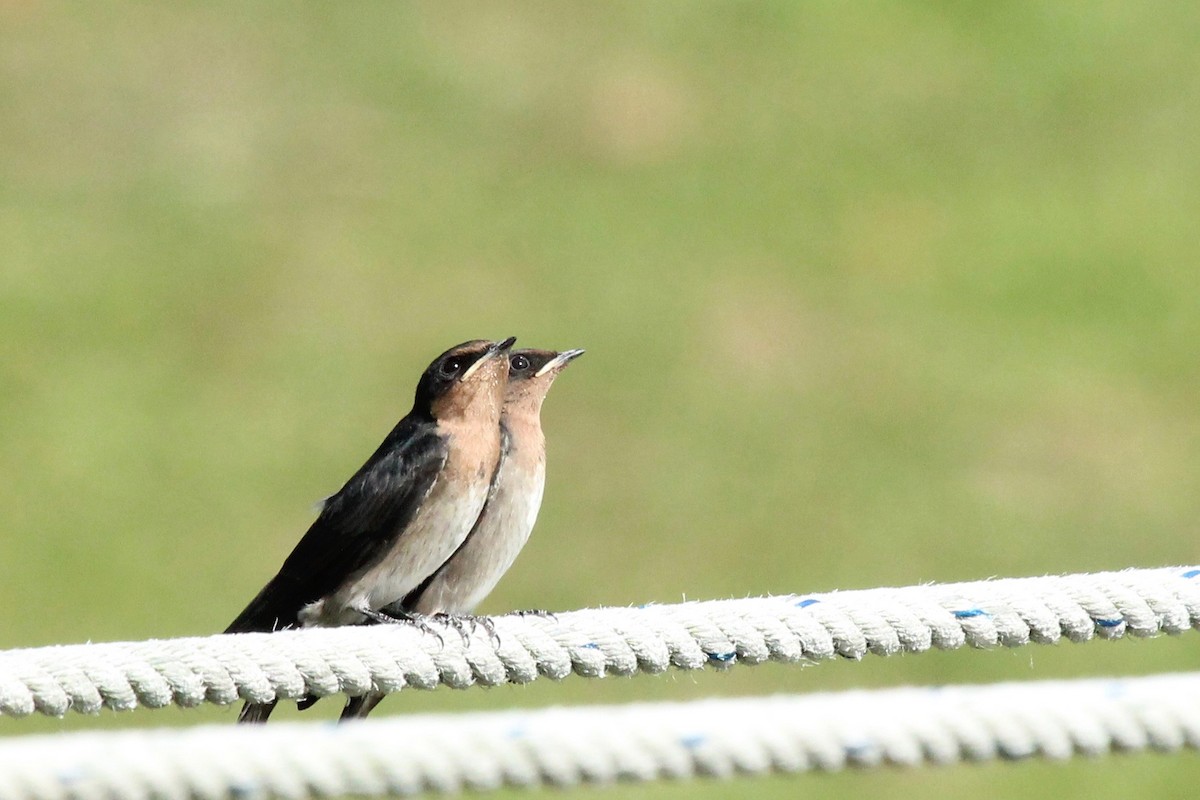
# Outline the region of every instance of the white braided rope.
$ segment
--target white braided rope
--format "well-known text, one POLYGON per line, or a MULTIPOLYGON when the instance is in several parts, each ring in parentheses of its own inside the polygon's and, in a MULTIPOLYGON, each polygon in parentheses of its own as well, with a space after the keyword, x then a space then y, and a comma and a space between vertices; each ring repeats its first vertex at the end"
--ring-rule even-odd
POLYGON ((0 796, 8 800, 78 798, 223 798, 409 795, 545 785, 557 786, 844 769, 1041 757, 1055 759, 1152 749, 1167 752, 1200 747, 1200 673, 1146 677, 887 690, 621 706, 561 708, 536 711, 380 718, 341 726, 306 723, 260 727, 206 726, 187 729, 40 736, 0 741, 0 796))
POLYGON ((648 606, 581 610, 552 616, 512 615, 493 618, 495 637, 481 626, 463 636, 447 625, 438 637, 409 625, 337 628, 123 643, 74 645, 0 652, 0 713, 17 717, 37 712, 60 716, 71 710, 94 714, 104 707, 116 709, 256 701, 419 688, 526 683, 539 677, 626 675, 770 661, 791 663, 957 648, 1017 647, 1027 644, 1180 633, 1200 626, 1200 567, 1177 567, 1102 573, 648 606))

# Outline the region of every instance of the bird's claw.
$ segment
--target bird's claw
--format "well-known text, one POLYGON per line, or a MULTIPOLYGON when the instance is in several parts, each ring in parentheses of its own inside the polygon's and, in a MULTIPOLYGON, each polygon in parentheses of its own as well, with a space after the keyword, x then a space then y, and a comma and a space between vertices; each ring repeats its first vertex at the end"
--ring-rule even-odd
POLYGON ((501 645, 501 639, 495 628, 494 621, 489 617, 477 617, 476 622, 487 632, 489 639, 494 649, 499 649, 501 645))
POLYGON ((471 615, 462 615, 440 612, 432 615, 432 618, 436 620, 443 625, 454 629, 459 634, 463 644, 467 643, 469 637, 468 628, 470 633, 474 633, 476 626, 476 618, 471 615))
POLYGON ((493 647, 498 648, 500 643, 500 639, 495 629, 495 625, 491 618, 484 616, 478 616, 471 614, 461 614, 439 613, 432 616, 440 622, 458 631, 465 645, 468 641, 468 630, 470 635, 474 635, 479 628, 483 628, 487 633, 493 647))

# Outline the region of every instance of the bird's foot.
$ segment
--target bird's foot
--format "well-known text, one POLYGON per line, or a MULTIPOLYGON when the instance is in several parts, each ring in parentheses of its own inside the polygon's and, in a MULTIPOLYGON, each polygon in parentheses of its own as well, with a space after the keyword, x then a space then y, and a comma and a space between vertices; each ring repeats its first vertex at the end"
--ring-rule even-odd
POLYGON ((467 643, 470 633, 474 633, 477 626, 477 618, 472 615, 466 614, 455 614, 443 612, 432 614, 432 618, 436 620, 444 626, 452 628, 457 631, 464 645, 467 643))
POLYGON ((390 624, 399 621, 392 615, 381 611, 377 611, 367 608, 357 609, 366 619, 367 622, 382 624, 390 624))
POLYGON ((522 617, 531 616, 545 618, 555 622, 557 622, 557 617, 553 612, 542 609, 530 609, 526 610, 517 610, 511 613, 517 616, 522 617))
POLYGON ((400 611, 391 611, 364 609, 360 612, 371 622, 382 624, 410 624, 426 634, 432 634, 437 637, 442 647, 445 643, 440 631, 431 626, 428 621, 434 617, 400 611))
POLYGON ((455 628, 466 643, 468 632, 473 635, 478 628, 484 628, 494 648, 499 648, 500 640, 493 621, 489 617, 470 614, 456 614, 440 613, 433 616, 442 623, 455 628))

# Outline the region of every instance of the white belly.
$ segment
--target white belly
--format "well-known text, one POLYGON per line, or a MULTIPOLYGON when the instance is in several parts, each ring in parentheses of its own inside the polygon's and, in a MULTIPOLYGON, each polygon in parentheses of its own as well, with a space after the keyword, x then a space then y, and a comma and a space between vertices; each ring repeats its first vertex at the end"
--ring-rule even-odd
POLYGON ((414 589, 449 558, 460 546, 474 525, 485 503, 490 481, 473 480, 464 492, 460 487, 451 498, 450 482, 438 479, 412 521, 383 558, 349 581, 332 595, 308 606, 300 614, 303 625, 344 625, 361 621, 363 609, 378 610, 401 599, 414 589))
POLYGON ((494 492, 475 528, 461 548, 421 594, 412 610, 418 613, 470 613, 491 591, 514 562, 531 534, 541 505, 544 487, 544 467, 540 465, 537 471, 521 473, 511 469, 511 462, 507 460, 501 465, 494 492))

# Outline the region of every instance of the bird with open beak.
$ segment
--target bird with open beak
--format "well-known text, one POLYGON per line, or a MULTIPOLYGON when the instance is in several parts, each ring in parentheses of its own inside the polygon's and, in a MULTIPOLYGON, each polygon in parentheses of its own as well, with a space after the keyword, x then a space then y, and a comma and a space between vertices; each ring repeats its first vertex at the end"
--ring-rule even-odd
MULTIPOLYGON (((419 380, 412 409, 395 427, 374 453, 337 493, 325 500, 318 516, 278 572, 228 627, 225 633, 266 632, 292 627, 344 625, 392 619, 380 610, 405 598, 437 572, 464 542, 483 510, 500 461, 502 442, 500 423, 509 372, 508 352, 516 338, 495 342, 475 339, 452 348, 433 361, 419 380)), ((265 722, 274 707, 274 703, 246 703, 238 722, 265 722)))
MULTIPOLYGON (((485 508, 468 536, 448 560, 399 602, 383 610, 390 615, 470 614, 491 591, 516 558, 531 534, 542 502, 545 479, 545 439, 539 418, 544 399, 558 374, 584 350, 556 352, 541 350, 519 350, 509 354, 509 377, 501 419, 502 457, 485 508)), ((385 695, 377 693, 350 698, 342 714, 342 720, 366 717, 385 695)))

